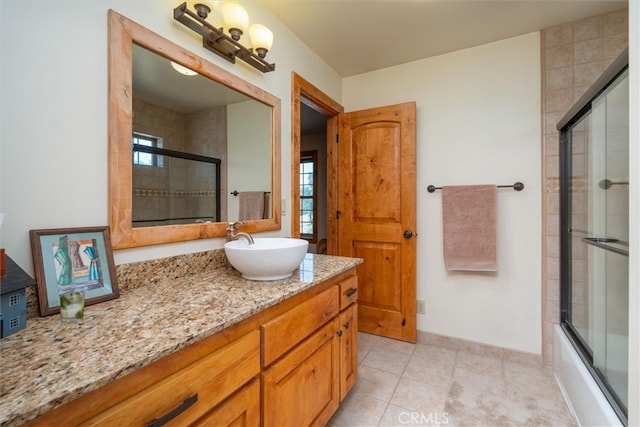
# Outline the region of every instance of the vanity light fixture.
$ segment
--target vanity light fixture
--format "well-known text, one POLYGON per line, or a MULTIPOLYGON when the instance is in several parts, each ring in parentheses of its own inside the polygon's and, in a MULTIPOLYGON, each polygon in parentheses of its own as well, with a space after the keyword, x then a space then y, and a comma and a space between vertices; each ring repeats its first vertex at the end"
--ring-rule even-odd
POLYGON ((203 2, 194 4, 195 12, 191 11, 185 2, 174 9, 174 19, 178 21, 203 37, 203 46, 234 64, 237 57, 264 73, 275 70, 275 64, 270 64, 264 59, 273 42, 273 33, 266 27, 259 24, 248 26, 249 18, 245 9, 238 2, 229 1, 222 4, 223 18, 229 34, 225 33, 224 28, 217 28, 208 23, 206 19, 211 12, 211 7, 203 2), (249 26, 249 33, 253 48, 248 48, 242 45, 239 40, 246 31, 249 26))
POLYGON ((198 73, 173 61, 170 61, 171 65, 175 71, 186 76, 194 76, 198 75, 198 73))

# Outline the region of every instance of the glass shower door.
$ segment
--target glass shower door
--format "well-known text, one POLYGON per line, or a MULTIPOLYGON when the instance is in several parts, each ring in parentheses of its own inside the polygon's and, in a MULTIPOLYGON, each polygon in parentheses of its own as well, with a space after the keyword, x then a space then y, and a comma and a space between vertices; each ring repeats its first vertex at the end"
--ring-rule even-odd
POLYGON ((564 270, 562 290, 563 325, 569 330, 594 376, 617 409, 626 417, 628 365, 628 188, 628 71, 625 71, 606 87, 591 103, 588 110, 562 133, 564 169, 562 184, 566 202, 563 211, 563 236, 565 247, 562 269, 564 270))

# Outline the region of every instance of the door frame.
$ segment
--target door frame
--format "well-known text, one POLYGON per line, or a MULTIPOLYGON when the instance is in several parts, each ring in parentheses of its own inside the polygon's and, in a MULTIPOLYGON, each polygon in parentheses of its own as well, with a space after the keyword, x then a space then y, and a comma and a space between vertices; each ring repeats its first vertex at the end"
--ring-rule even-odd
POLYGON ((344 107, 292 70, 291 109, 291 205, 289 210, 291 214, 291 237, 300 238, 300 184, 299 171, 301 140, 301 116, 300 111, 301 103, 327 116, 327 254, 338 254, 337 239, 337 221, 335 213, 337 209, 337 166, 336 140, 338 132, 338 115, 344 113, 344 107))

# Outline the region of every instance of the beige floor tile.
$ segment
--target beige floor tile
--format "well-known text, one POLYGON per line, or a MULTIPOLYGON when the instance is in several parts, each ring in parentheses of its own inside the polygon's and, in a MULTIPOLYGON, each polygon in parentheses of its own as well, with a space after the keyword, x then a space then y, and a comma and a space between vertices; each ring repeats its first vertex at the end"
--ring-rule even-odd
MULTIPOLYGON (((458 426, 508 426, 515 425, 508 416, 508 405, 504 402, 508 399, 503 388, 498 384, 484 384, 478 381, 461 378, 454 380, 449 394, 446 401, 444 412, 446 412, 453 425, 458 426)), ((479 375, 475 378, 489 378, 479 375)))
POLYGON ((551 370, 545 366, 518 363, 505 361, 504 365, 505 379, 507 390, 515 394, 522 396, 531 396, 560 401, 564 403, 563 395, 551 370))
POLYGON ((362 364, 368 366, 394 373, 398 375, 402 374, 411 356, 410 354, 380 347, 376 345, 366 356, 362 361, 362 364))
POLYGON ((358 332, 358 362, 360 363, 366 356, 374 347, 377 342, 382 338, 380 337, 369 334, 358 332))
POLYGON ((522 426, 550 426, 557 427, 574 425, 566 405, 563 401, 551 400, 538 397, 522 395, 509 395, 505 402, 505 413, 513 425, 522 426))
POLYGON ((384 413, 387 406, 387 402, 358 392, 354 390, 346 397, 341 404, 340 410, 336 412, 328 424, 328 426, 335 427, 368 427, 377 426, 384 413))
POLYGON ((389 350, 406 354, 411 355, 416 348, 416 344, 406 342, 394 339, 386 338, 382 338, 376 342, 375 347, 382 350, 389 350))
POLYGON ((421 414, 442 413, 445 407, 447 392, 447 388, 437 387, 407 378, 402 377, 390 401, 392 405, 403 408, 409 411, 421 414))
POLYGON ((389 427, 423 426, 441 427, 448 426, 448 417, 446 413, 423 413, 411 411, 390 404, 387 408, 379 424, 380 426, 389 427))
POLYGON ((358 369, 358 377, 353 390, 359 393, 368 395, 382 400, 387 401, 391 398, 395 390, 400 379, 400 375, 394 374, 390 372, 374 368, 361 364, 358 369))
POLYGON ((455 364, 456 355, 456 351, 449 348, 436 346, 424 345, 419 344, 412 355, 402 375, 407 378, 448 389, 451 382, 455 364))
POLYGON ((477 373, 494 378, 503 379, 504 377, 503 366, 502 359, 482 354, 464 351, 458 351, 456 359, 454 377, 461 375, 465 375, 466 372, 477 373))
POLYGON ((362 349, 368 351, 372 349, 382 338, 378 336, 366 333, 358 332, 358 346, 362 349))
POLYGON ((503 359, 500 355, 443 347, 436 344, 410 344, 359 332, 359 377, 354 387, 330 422, 330 427, 421 426, 456 427, 492 427, 503 426, 526 427, 553 427, 572 426, 572 421, 560 390, 550 370, 541 365, 520 360, 503 359))

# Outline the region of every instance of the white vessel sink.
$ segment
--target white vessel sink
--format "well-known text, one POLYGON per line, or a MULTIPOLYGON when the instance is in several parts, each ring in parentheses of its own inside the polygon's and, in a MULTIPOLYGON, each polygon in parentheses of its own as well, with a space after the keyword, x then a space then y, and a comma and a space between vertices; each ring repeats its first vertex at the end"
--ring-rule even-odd
POLYGON ((225 254, 231 265, 241 273, 244 278, 252 280, 265 281, 285 279, 291 276, 301 263, 307 251, 308 241, 302 239, 286 238, 254 238, 255 243, 251 245, 244 239, 227 242, 224 246, 225 254))

